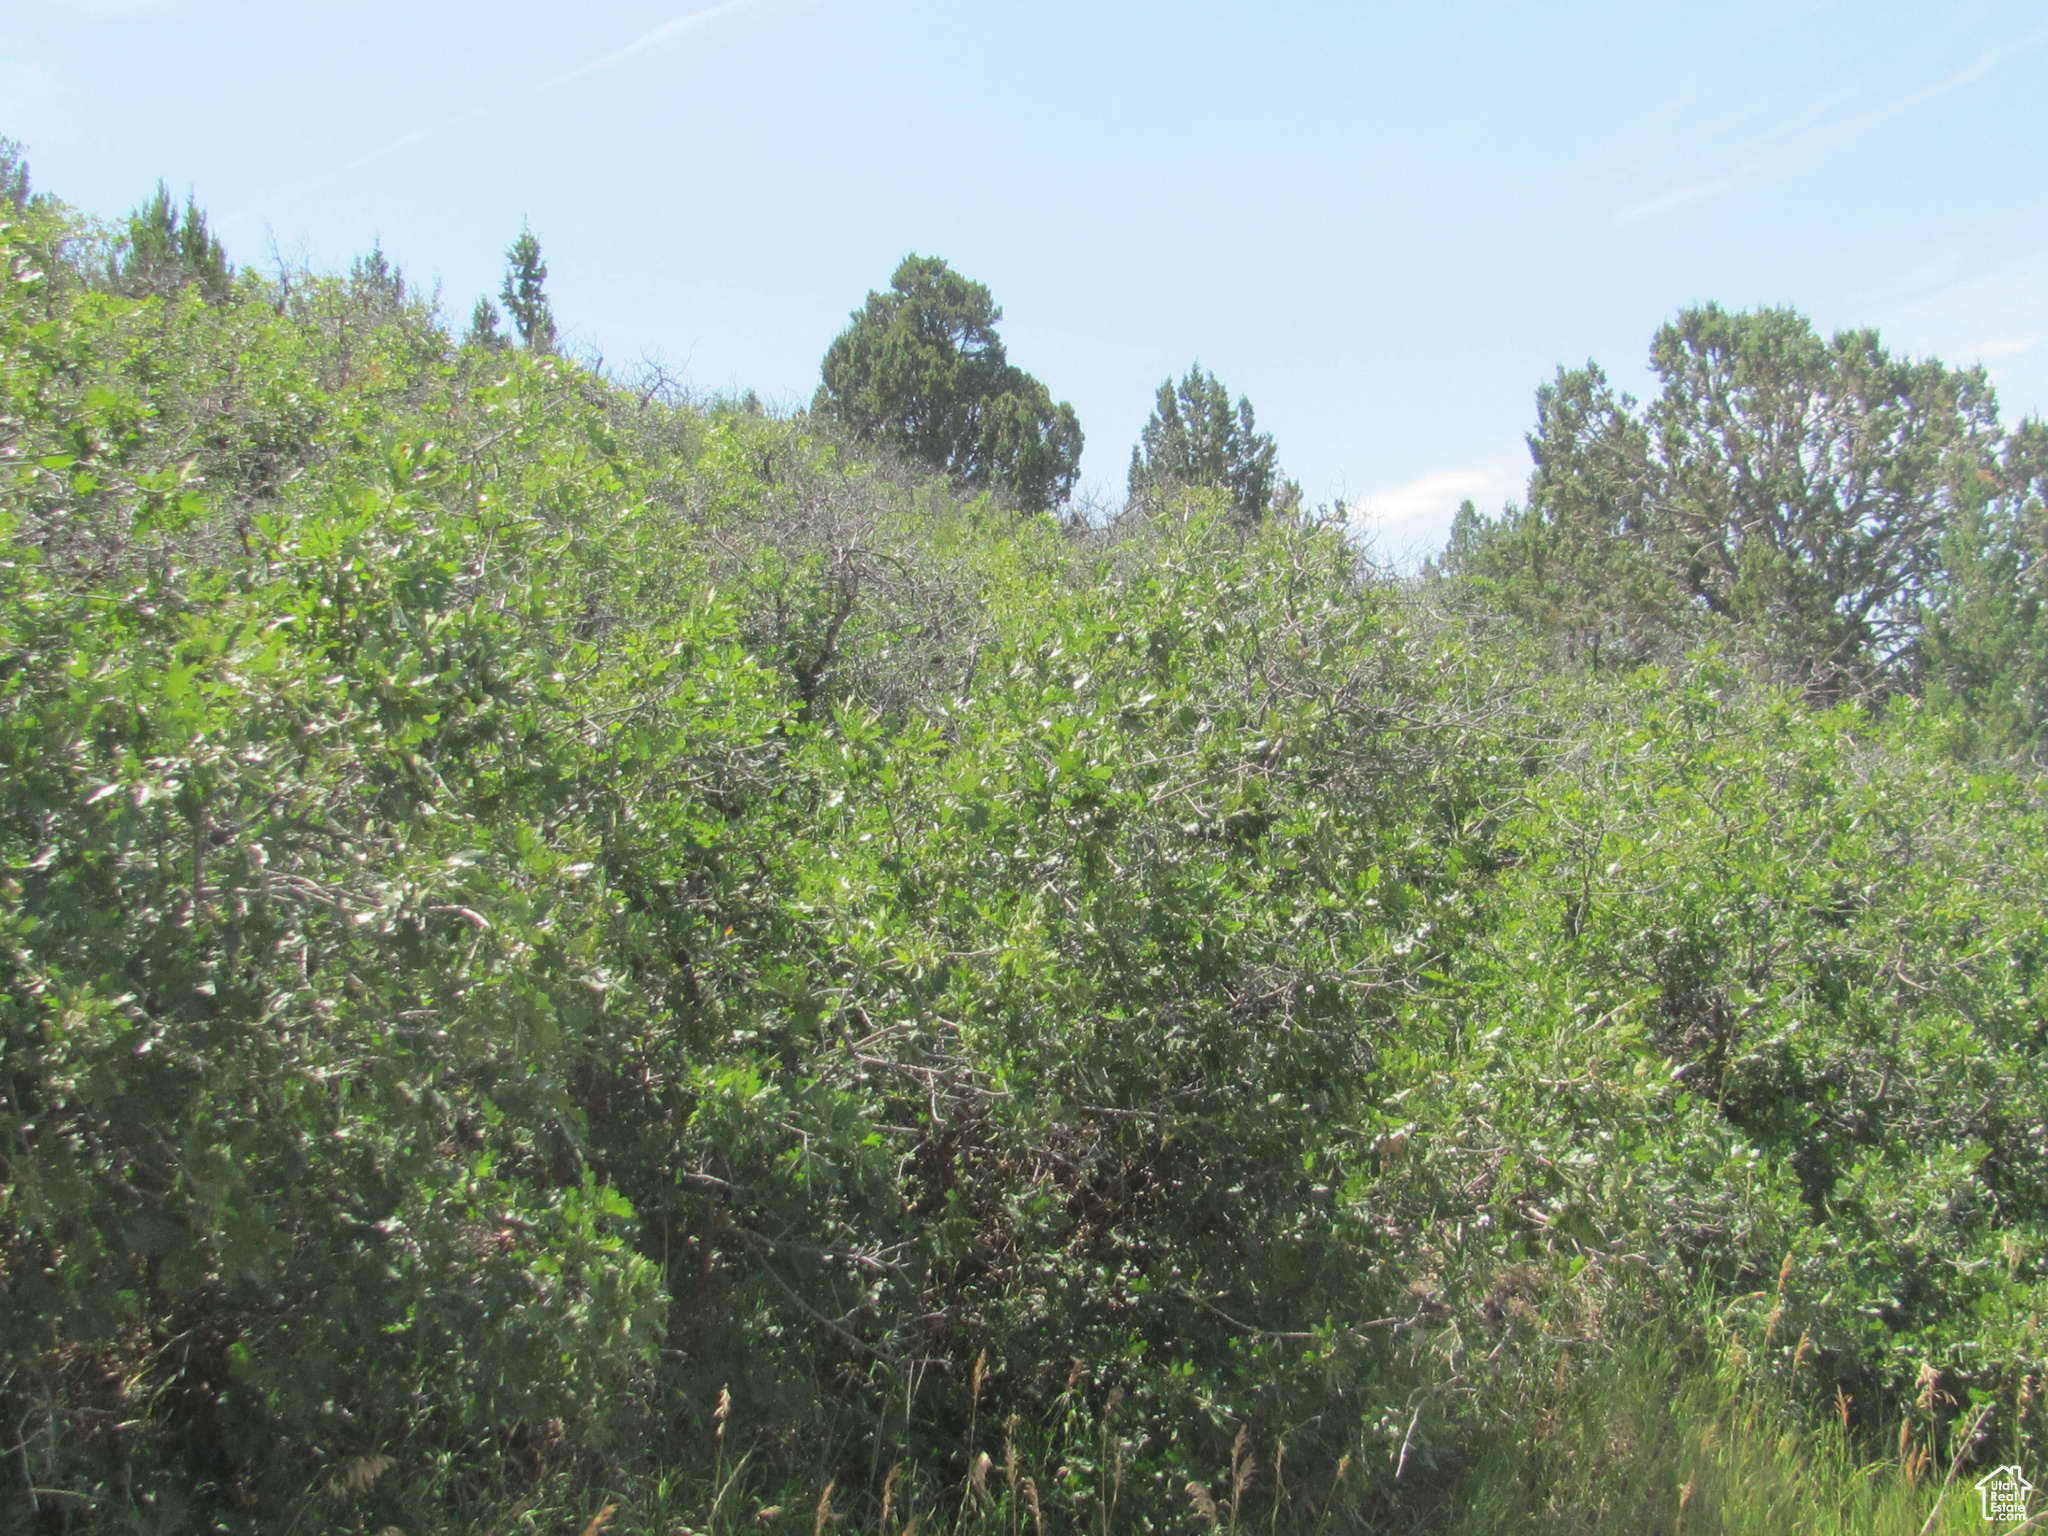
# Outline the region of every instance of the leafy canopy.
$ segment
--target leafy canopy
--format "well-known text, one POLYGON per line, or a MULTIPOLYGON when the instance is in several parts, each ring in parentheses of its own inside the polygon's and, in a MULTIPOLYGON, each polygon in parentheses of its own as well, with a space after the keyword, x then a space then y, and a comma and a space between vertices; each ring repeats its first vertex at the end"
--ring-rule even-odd
POLYGON ((996 327, 1003 315, 987 287, 951 270, 943 259, 910 255, 899 265, 887 293, 873 291, 826 353, 813 411, 843 424, 863 441, 879 443, 971 487, 1007 490, 1028 510, 1044 510, 1069 498, 1077 477, 1084 436, 1070 404, 1053 402, 1046 385, 1009 363, 996 327))

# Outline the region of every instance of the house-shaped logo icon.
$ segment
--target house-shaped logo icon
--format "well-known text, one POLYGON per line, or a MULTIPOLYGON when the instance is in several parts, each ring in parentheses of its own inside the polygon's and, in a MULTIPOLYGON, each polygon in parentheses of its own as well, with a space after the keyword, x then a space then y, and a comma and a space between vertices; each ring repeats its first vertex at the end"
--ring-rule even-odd
POLYGON ((2025 1521, 2027 1497, 2033 1487, 2016 1464, 1996 1468, 1974 1484, 1980 1495, 1983 1519, 1988 1522, 2020 1522, 2025 1521))

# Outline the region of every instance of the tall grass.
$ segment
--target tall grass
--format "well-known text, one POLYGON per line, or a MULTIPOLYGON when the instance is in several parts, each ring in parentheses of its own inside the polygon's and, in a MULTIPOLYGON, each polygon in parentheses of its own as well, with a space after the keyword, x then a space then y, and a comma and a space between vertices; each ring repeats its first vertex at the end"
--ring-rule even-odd
POLYGON ((1003 1425, 1000 1460, 984 1447, 979 1404, 945 1468, 894 1461, 877 1490, 847 1489, 831 1472, 845 1437, 822 1434, 816 1479, 770 1488, 746 1482, 749 1455, 726 1456, 727 1401, 695 1471, 673 1469, 632 1487, 592 1486, 565 1474, 551 1490, 479 1529, 575 1532, 600 1513, 619 1536, 1020 1536, 1065 1532, 1180 1531, 1195 1536, 1396 1531, 1466 1536, 1946 1536, 2002 1530, 1982 1522, 1967 1454, 1989 1411, 1958 1415, 1940 1432, 1908 1427, 1882 1446, 1853 1420, 1848 1396, 1816 1415, 1807 1349, 1764 1365, 1776 1313, 1761 1336, 1704 1311, 1694 1318, 1587 1345, 1585 1359, 1547 1379, 1481 1395, 1462 1417, 1436 1426, 1436 1474, 1395 1480, 1392 1449, 1378 1476, 1365 1475, 1363 1448, 1317 1480, 1288 1473, 1285 1442, 1264 1445, 1243 1425, 1214 1476, 1159 1490, 1161 1458, 1139 1459, 1144 1441, 1118 1435, 1109 1402, 1087 1426, 1088 1473, 1076 1474, 1081 1429, 1070 1414, 1058 1438, 1011 1419, 1003 1425), (1168 1495, 1139 1502, 1125 1496, 1128 1482, 1168 1495))
POLYGON ((1552 1403, 1535 1403, 1521 1426, 1487 1439, 1457 1490, 1456 1509, 1426 1528, 1457 1536, 1514 1531, 1563 1536, 1910 1536, 1986 1531, 1965 1465, 1988 1412, 1959 1416, 1929 1444, 1916 1437, 1912 1420, 1902 1419, 1887 1456, 1855 1428, 1850 1399, 1838 1389, 1832 1414, 1813 1413, 1808 1351, 1803 1337, 1787 1365, 1762 1365, 1781 1311, 1774 1307, 1760 1343, 1711 1313, 1696 1318, 1688 1329, 1658 1328, 1631 1337, 1578 1373, 1552 1403))

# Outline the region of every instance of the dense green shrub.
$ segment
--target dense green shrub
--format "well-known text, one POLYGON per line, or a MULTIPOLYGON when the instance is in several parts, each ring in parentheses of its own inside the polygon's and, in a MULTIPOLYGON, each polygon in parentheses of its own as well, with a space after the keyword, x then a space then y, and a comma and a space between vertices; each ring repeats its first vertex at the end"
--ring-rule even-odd
POLYGON ((1709 651, 1656 668, 1548 672, 1518 635, 1372 572, 1336 528, 1301 517, 1250 527, 1202 492, 1087 530, 1002 510, 790 422, 623 389, 561 357, 457 347, 387 273, 122 297, 64 263, 66 213, 34 205, 0 236, 0 586, 0 1419, 15 1437, 5 1517, 18 1530, 577 1529, 609 1504, 613 1530, 958 1526, 1458 1528, 1461 1519, 1637 1530, 1691 1511, 1732 1531, 1885 1459, 1893 1468, 1811 1529, 1863 1529, 1927 1506, 1947 1466, 2037 1456, 2044 1203, 2044 807, 2031 777, 1963 761, 1938 710, 1818 712, 1709 651))

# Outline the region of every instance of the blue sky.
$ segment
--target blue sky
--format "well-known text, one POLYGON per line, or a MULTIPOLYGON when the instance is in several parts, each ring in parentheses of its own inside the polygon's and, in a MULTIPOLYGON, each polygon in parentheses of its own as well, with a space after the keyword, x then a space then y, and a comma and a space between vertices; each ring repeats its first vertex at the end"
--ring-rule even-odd
POLYGON ((1364 507, 1389 552, 1434 543, 1461 496, 1492 506, 1521 494, 1533 389, 1559 365, 1593 358, 1640 393, 1651 332, 1687 303, 1794 304, 1824 328, 1875 324, 1897 350, 1990 367, 2009 421, 2048 407, 2048 6, 2011 0, 1645 6, 1638 4, 940 4, 933 0, 677 0, 581 5, 194 0, 4 0, 0 14, 0 132, 26 142, 38 185, 101 214, 124 212, 163 178, 197 194, 240 263, 285 255, 339 268, 375 240, 458 317, 497 282, 504 248, 526 218, 544 243, 556 312, 573 341, 623 368, 656 356, 695 387, 806 401, 826 342, 906 252, 937 253, 995 290, 1012 358, 1077 406, 1088 441, 1083 481, 1114 496, 1158 381, 1197 359, 1250 399, 1310 497, 1364 507))

